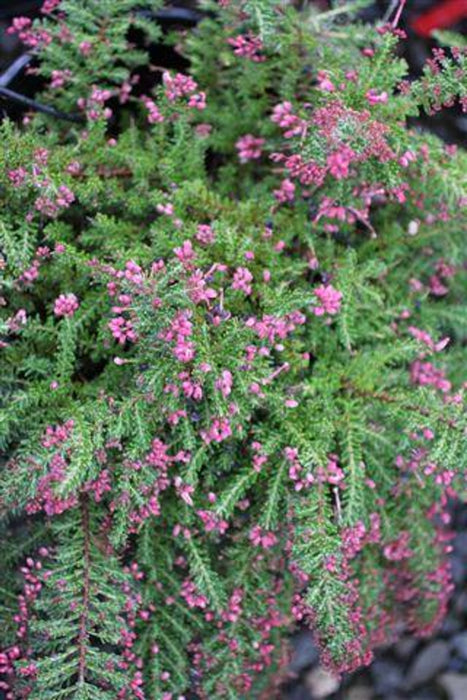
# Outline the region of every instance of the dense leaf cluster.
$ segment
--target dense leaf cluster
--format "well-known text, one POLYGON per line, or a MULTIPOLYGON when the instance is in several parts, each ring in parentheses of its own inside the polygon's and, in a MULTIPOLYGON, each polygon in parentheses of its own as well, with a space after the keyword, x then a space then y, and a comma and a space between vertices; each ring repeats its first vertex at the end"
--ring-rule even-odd
POLYGON ((369 662, 373 649, 399 632, 401 620, 425 635, 443 616, 451 585, 446 558, 449 499, 461 494, 466 451, 465 387, 466 299, 465 294, 466 156, 429 135, 406 128, 407 117, 466 98, 465 50, 453 48, 437 55, 418 82, 408 83, 406 63, 396 56, 400 33, 394 25, 372 28, 348 21, 345 9, 298 12, 280 2, 202 2, 207 18, 191 32, 164 37, 190 62, 190 77, 149 64, 140 45, 163 39, 151 17, 163 3, 65 0, 45 3, 43 20, 14 24, 24 42, 40 56, 40 72, 51 82, 43 97, 64 111, 81 113, 84 124, 63 123, 43 115, 30 115, 23 126, 2 122, 0 160, 2 309, 0 446, 4 454, 0 485, 3 610, 1 665, 9 698, 170 699, 191 691, 204 698, 270 697, 287 656, 287 637, 296 619, 314 627, 325 664, 342 672, 369 662), (141 70, 152 76, 152 87, 137 81, 141 70))

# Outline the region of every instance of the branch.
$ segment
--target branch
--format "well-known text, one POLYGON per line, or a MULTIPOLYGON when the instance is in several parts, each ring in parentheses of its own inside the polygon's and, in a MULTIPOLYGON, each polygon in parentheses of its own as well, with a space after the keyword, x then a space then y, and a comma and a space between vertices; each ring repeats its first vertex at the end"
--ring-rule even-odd
POLYGON ((82 495, 80 503, 81 507, 81 520, 83 531, 84 542, 83 553, 83 572, 82 602, 83 608, 80 617, 80 626, 78 638, 79 660, 78 683, 81 687, 85 683, 86 663, 86 658, 88 638, 88 619, 89 607, 90 585, 90 564, 91 566, 90 547, 89 514, 87 496, 82 495))
POLYGON ((15 78, 17 74, 21 72, 32 59, 32 55, 26 53, 21 55, 1 74, 0 79, 0 87, 5 87, 15 78))
POLYGON ((45 105, 12 90, 8 88, 0 86, 0 96, 17 102, 26 106, 38 112, 43 113, 56 118, 77 123, 84 123, 85 119, 81 114, 68 114, 58 110, 48 105, 45 105))
POLYGON ((350 382, 345 382, 344 386, 355 396, 361 398, 370 398, 388 404, 393 404, 398 405, 407 410, 422 415, 422 416, 434 418, 440 422, 454 429, 460 429, 455 420, 443 417, 438 415, 434 416, 430 410, 413 404, 406 404, 397 397, 387 393, 388 392, 379 392, 381 393, 361 390, 357 388, 350 382))

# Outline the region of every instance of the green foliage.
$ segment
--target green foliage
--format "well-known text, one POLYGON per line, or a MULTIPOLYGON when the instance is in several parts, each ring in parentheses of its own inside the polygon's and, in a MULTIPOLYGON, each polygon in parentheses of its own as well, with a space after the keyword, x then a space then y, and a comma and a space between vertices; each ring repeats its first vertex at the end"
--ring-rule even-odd
POLYGON ((164 39, 189 60, 193 83, 148 64, 146 49, 163 35, 151 16, 163 3, 63 0, 59 9, 34 24, 52 37, 39 51, 41 74, 49 78, 68 68, 63 85, 46 88, 47 101, 86 120, 82 126, 37 114, 20 127, 6 120, 0 125, 1 367, 0 447, 6 456, 0 484, 3 571, 2 646, 11 657, 9 681, 17 698, 127 698, 159 700, 192 692, 205 699, 270 696, 269 676, 279 675, 292 618, 313 625, 327 666, 347 671, 369 661, 374 640, 391 639, 403 619, 422 634, 442 616, 449 590, 441 518, 449 498, 461 491, 467 451, 464 394, 467 308, 465 303, 466 155, 405 124, 421 110, 465 97, 463 51, 447 54, 408 87, 395 33, 348 22, 364 3, 347 3, 320 14, 311 4, 300 13, 281 2, 201 3, 207 17, 195 30, 164 39), (235 51, 240 37, 255 44, 251 57, 235 51), (24 628, 18 636, 15 599, 21 597, 24 628), (134 79, 141 69, 152 85, 134 79), (282 108, 292 123, 280 126, 282 108))
POLYGON ((89 504, 83 499, 81 506, 54 526, 56 549, 51 562, 50 576, 45 577, 44 590, 29 625, 30 640, 34 647, 33 661, 37 669, 37 682, 30 697, 43 700, 48 698, 107 699, 114 698, 123 685, 126 676, 119 668, 119 659, 114 650, 122 641, 122 633, 126 625, 123 615, 125 601, 124 586, 126 579, 115 560, 105 553, 105 540, 100 541, 96 519, 89 512, 89 504))

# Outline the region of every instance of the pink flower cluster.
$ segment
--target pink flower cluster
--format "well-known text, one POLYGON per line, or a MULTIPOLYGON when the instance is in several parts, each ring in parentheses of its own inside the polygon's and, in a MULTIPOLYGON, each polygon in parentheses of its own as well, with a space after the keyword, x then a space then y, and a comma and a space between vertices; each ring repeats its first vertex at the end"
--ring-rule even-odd
POLYGON ((177 312, 169 327, 159 334, 159 338, 169 343, 174 343, 173 352, 174 357, 179 361, 183 363, 191 362, 195 356, 195 345, 190 339, 193 333, 193 325, 190 320, 192 313, 188 310, 177 312))
POLYGON ((49 516, 56 516, 76 506, 79 501, 75 493, 62 497, 55 492, 55 485, 63 483, 66 477, 68 464, 64 457, 59 453, 55 453, 51 458, 48 464, 48 471, 44 476, 40 477, 37 483, 35 497, 26 505, 26 513, 33 514, 42 510, 49 516))
POLYGON ((260 158, 262 153, 262 148, 265 143, 265 139, 260 137, 256 137, 251 134, 246 134, 237 140, 236 147, 239 157, 241 163, 245 163, 251 160, 255 160, 260 158))
MULTIPOLYGON (((297 180, 303 185, 308 186, 321 187, 328 175, 338 180, 345 179, 358 174, 357 168, 351 168, 372 158, 382 163, 397 159, 397 155, 391 148, 387 141, 388 127, 382 123, 372 119, 369 110, 358 111, 347 107, 338 99, 333 100, 317 108, 305 120, 295 113, 291 102, 286 101, 275 106, 271 117, 272 121, 281 127, 285 138, 300 137, 300 143, 295 152, 289 152, 293 146, 271 155, 273 162, 282 163, 290 177, 290 181, 297 180), (303 154, 302 142, 307 135, 318 143, 326 155, 325 163, 320 158, 306 159, 303 154)), ((371 197, 362 187, 361 194, 357 188, 353 194, 360 194, 365 207, 348 209, 342 205, 336 205, 328 198, 323 197, 318 203, 319 211, 315 220, 318 221, 323 215, 352 223, 359 220, 369 225, 368 209, 371 203, 371 197)), ((319 76, 319 90, 332 93, 336 89, 325 73, 319 76)), ((291 187, 285 191, 276 191, 276 197, 281 201, 288 200, 291 196, 291 187)), ((402 183, 398 191, 382 188, 382 193, 396 197, 403 196, 402 183)), ((414 158, 413 154, 404 154, 403 166, 414 158)))
MULTIPOLYGON (((176 460, 168 454, 168 447, 163 441, 158 438, 154 438, 151 444, 151 448, 145 459, 143 465, 139 462, 133 462, 130 467, 137 471, 145 470, 149 467, 156 471, 156 476, 140 488, 140 498, 138 498, 138 507, 131 511, 129 515, 129 519, 132 524, 131 531, 137 531, 142 522, 151 517, 158 517, 161 511, 159 499, 161 493, 167 489, 171 483, 168 474, 168 467, 176 460), (141 496, 144 501, 141 505, 141 496)), ((119 500, 125 505, 130 502, 130 495, 124 492, 119 500)), ((112 505, 114 509, 117 504, 112 505)))
POLYGON ((339 485, 342 489, 345 476, 344 471, 338 465, 338 459, 337 455, 331 454, 326 465, 324 466, 320 465, 317 469, 316 475, 319 482, 322 483, 328 483, 332 485, 339 485))
POLYGON ((79 302, 77 297, 72 293, 62 294, 55 300, 54 307, 54 312, 55 316, 60 317, 67 317, 69 318, 73 316, 79 307, 79 302))
POLYGON ((175 255, 184 267, 188 268, 192 267, 191 264, 195 257, 195 252, 191 241, 188 239, 183 242, 181 246, 174 248, 175 255))
POLYGON ((288 101, 286 101, 275 106, 272 113, 271 120, 285 130, 283 134, 285 138, 291 138, 295 136, 303 136, 307 126, 307 122, 299 117, 294 113, 292 104, 288 101))
POLYGON ((285 203, 294 201, 295 195, 296 186, 290 179, 286 178, 282 182, 278 190, 274 190, 273 194, 277 201, 281 203, 285 203))
POLYGON ((251 528, 249 535, 249 538, 253 545, 260 547, 264 549, 268 549, 273 547, 277 544, 278 540, 276 535, 271 531, 266 530, 259 525, 257 525, 251 528))
POLYGON ((50 44, 52 40, 52 36, 43 28, 33 28, 31 19, 27 17, 22 16, 14 18, 10 27, 6 30, 8 34, 17 34, 21 42, 31 49, 37 49, 50 44))
POLYGON ((231 372, 228 370, 223 370, 220 377, 215 381, 215 388, 222 393, 223 396, 225 397, 229 396, 232 390, 233 382, 233 378, 231 372))
POLYGON ((46 14, 50 14, 61 4, 61 0, 45 0, 41 8, 41 13, 46 14))
POLYGON ((206 444, 209 444, 213 442, 220 443, 232 436, 232 428, 229 419, 225 417, 211 418, 211 424, 208 429, 203 430, 199 433, 206 444))
POLYGON ((287 447, 284 450, 284 455, 289 464, 289 477, 294 483, 294 488, 297 492, 310 487, 315 481, 313 474, 309 471, 304 474, 304 468, 298 458, 298 452, 297 448, 287 447))
POLYGON ((56 426, 47 426, 45 433, 41 441, 42 446, 48 449, 52 447, 59 446, 61 445, 69 439, 72 433, 74 426, 74 422, 72 418, 64 423, 56 426))
POLYGON ((197 270, 188 278, 187 283, 188 293, 191 300, 196 304, 206 303, 208 306, 211 300, 217 297, 217 292, 212 288, 207 286, 206 275, 201 270, 197 270))
POLYGON ((148 111, 148 122, 151 124, 164 122, 164 117, 161 113, 158 107, 152 99, 146 96, 142 96, 142 101, 148 111))
POLYGON ((117 316, 108 323, 108 326, 115 340, 121 345, 123 345, 127 342, 137 342, 137 335, 134 329, 132 322, 122 316, 117 316))
POLYGON ((82 97, 78 99, 77 103, 79 108, 86 111, 86 117, 92 121, 96 121, 101 118, 108 119, 112 116, 112 111, 109 107, 105 107, 105 103, 112 98, 112 92, 107 89, 103 89, 93 86, 90 94, 88 98, 82 97))
POLYGON ((184 97, 188 97, 188 106, 198 110, 204 110, 206 107, 206 96, 204 92, 197 92, 198 86, 196 82, 190 76, 178 73, 173 76, 166 70, 163 74, 163 81, 166 97, 170 102, 174 102, 179 99, 184 97))
POLYGON ((247 268, 243 267, 238 267, 234 273, 233 277, 232 288, 236 290, 241 291, 246 295, 244 296, 250 296, 252 292, 252 287, 251 283, 253 280, 253 276, 247 268))
POLYGON ((246 326, 254 331, 260 339, 267 340, 272 346, 279 340, 284 340, 300 325, 304 325, 306 321, 306 317, 300 311, 296 311, 281 317, 270 315, 265 315, 260 319, 252 317, 246 321, 246 326))
POLYGON ((255 62, 261 62, 265 60, 265 58, 261 53, 263 46, 263 42, 259 37, 250 33, 245 35, 238 35, 227 40, 234 50, 234 54, 238 56, 247 58, 255 62))
MULTIPOLYGON (((28 637, 29 621, 31 617, 31 610, 41 593, 44 584, 50 576, 49 571, 44 571, 41 559, 28 557, 20 570, 23 578, 23 589, 18 598, 18 611, 13 617, 16 627, 16 633, 17 643, 4 650, 0 651, 0 673, 3 677, 0 681, 0 690, 4 692, 6 700, 16 700, 19 696, 13 692, 15 677, 21 676, 25 679, 35 680, 37 672, 37 665, 31 658, 29 649, 21 650, 28 637)), ((45 547, 41 547, 39 551, 41 557, 48 556, 49 552, 45 547)))
POLYGON ((103 499, 105 493, 112 491, 112 487, 109 469, 103 469, 97 478, 86 483, 82 489, 87 493, 92 494, 95 502, 98 503, 103 499))
POLYGON ((198 510, 197 514, 200 518, 204 526, 205 531, 208 533, 212 532, 216 532, 222 535, 225 533, 229 526, 227 521, 221 518, 211 511, 203 510, 198 510))
POLYGON ((235 588, 232 593, 229 599, 227 609, 221 615, 222 621, 233 623, 237 622, 241 615, 242 611, 242 603, 244 596, 243 590, 239 588, 235 588))
POLYGON ((443 350, 448 344, 450 342, 450 338, 446 337, 437 342, 433 340, 429 333, 421 329, 419 329, 411 325, 408 329, 409 333, 417 340, 425 344, 431 351, 435 352, 439 352, 443 350))
POLYGON ((62 88, 66 83, 70 81, 72 74, 68 68, 63 70, 53 70, 51 76, 51 80, 50 87, 53 89, 62 88))
POLYGON ((213 243, 215 239, 215 235, 211 225, 201 224, 197 226, 196 240, 203 245, 209 245, 213 243))
POLYGON ((55 217, 63 210, 68 208, 75 200, 75 195, 66 185, 60 185, 56 193, 52 195, 53 194, 42 195, 37 198, 34 204, 36 210, 48 217, 55 217))
POLYGON ((200 594, 196 586, 192 580, 186 579, 183 583, 181 587, 180 594, 190 608, 198 608, 205 609, 208 604, 208 600, 204 595, 200 594))
POLYGON ((409 547, 410 533, 403 530, 397 539, 385 545, 383 549, 384 556, 391 561, 400 561, 404 559, 410 558, 413 554, 412 550, 409 547))
POLYGON ((411 381, 415 384, 422 386, 432 386, 444 393, 450 392, 452 386, 450 381, 446 379, 445 372, 441 369, 436 368, 432 363, 420 360, 416 360, 411 366, 410 371, 411 381))
POLYGON ((314 289, 312 293, 317 297, 319 304, 313 307, 313 313, 317 316, 323 316, 324 314, 335 315, 339 312, 341 305, 342 293, 337 290, 330 284, 326 285, 322 285, 314 289))
POLYGON ((340 149, 329 154, 327 158, 327 165, 329 173, 338 180, 346 178, 349 176, 349 167, 352 161, 355 157, 355 152, 349 147, 344 145, 340 149))

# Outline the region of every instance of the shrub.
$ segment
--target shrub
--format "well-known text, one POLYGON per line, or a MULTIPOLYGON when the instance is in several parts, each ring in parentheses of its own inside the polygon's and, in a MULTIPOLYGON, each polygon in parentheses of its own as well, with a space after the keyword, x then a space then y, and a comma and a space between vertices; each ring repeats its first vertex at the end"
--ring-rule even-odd
POLYGON ((36 113, 19 126, 5 120, 1 126, 2 370, 1 446, 7 456, 1 478, 3 612, 1 661, 8 698, 145 698, 169 700, 190 691, 204 698, 259 697, 285 665, 288 635, 296 620, 313 626, 325 665, 342 672, 371 661, 373 648, 397 635, 403 620, 416 634, 427 635, 443 616, 450 593, 448 501, 460 493, 466 452, 462 365, 465 360, 465 154, 406 124, 420 109, 435 110, 467 97, 464 48, 437 49, 422 76, 411 83, 397 51, 404 34, 392 23, 374 28, 350 21, 348 8, 300 13, 270 0, 203 2, 206 18, 196 29, 163 37, 152 17, 162 3, 103 0, 47 0, 39 22, 17 17, 12 29, 40 59, 39 73, 49 80, 40 100, 71 116, 71 122, 36 113), (190 63, 189 74, 149 67, 145 47, 156 41, 170 41, 190 63))

